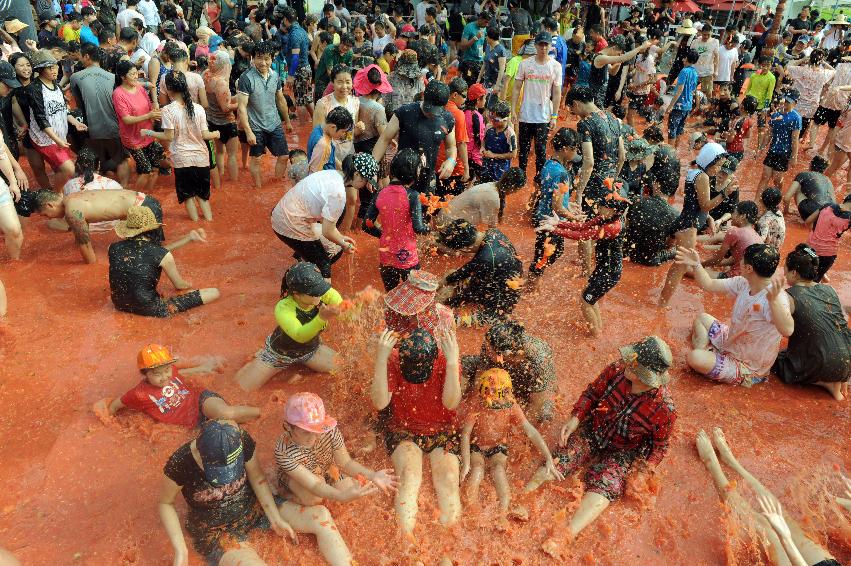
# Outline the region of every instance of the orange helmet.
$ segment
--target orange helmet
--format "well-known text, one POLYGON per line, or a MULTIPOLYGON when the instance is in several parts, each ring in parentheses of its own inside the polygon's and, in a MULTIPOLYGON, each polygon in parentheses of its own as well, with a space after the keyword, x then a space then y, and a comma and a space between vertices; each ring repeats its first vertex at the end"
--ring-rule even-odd
POLYGON ((151 369, 176 362, 177 358, 173 357, 167 347, 157 344, 148 344, 141 349, 137 356, 137 365, 139 370, 147 369, 151 369))

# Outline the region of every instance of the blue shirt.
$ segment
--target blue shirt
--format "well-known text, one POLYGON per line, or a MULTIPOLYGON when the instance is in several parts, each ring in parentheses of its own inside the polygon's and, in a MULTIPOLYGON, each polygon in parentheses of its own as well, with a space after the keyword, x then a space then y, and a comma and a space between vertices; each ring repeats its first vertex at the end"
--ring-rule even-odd
MULTIPOLYGON (((309 138, 307 146, 307 153, 309 159, 316 145, 323 136, 324 134, 324 127, 321 124, 313 129, 309 138)), ((335 156, 336 148, 334 143, 332 142, 328 161, 323 165, 323 170, 332 170, 336 169, 336 163, 335 156)))
POLYGON ((89 26, 83 25, 80 30, 80 44, 89 43, 99 46, 99 41, 97 37, 93 32, 89 26))
POLYGON ((590 78, 591 66, 588 61, 581 60, 578 64, 578 70, 577 77, 576 86, 581 86, 588 87, 590 78))
MULTIPOLYGON (((560 184, 565 184, 569 188, 572 182, 572 177, 565 167, 555 159, 548 159, 544 165, 540 173, 541 185, 532 219, 536 226, 546 217, 553 215, 552 203, 554 194, 561 189, 560 184)), ((563 200, 569 199, 569 192, 564 194, 563 200)))
POLYGON ((568 54, 568 49, 565 41, 560 35, 554 35, 552 39, 551 48, 549 54, 561 64, 562 68, 562 78, 566 77, 566 70, 568 54))
POLYGON ((501 43, 497 43, 494 47, 488 47, 485 54, 482 77, 482 85, 489 89, 495 87, 499 74, 499 59, 503 57, 506 61, 511 57, 508 51, 501 43))
POLYGON ((691 111, 693 104, 693 96, 698 84, 698 75, 696 71, 693 67, 688 66, 683 68, 680 72, 676 81, 677 85, 683 87, 682 93, 675 103, 673 108, 678 110, 691 111))
POLYGON ((480 28, 476 22, 471 22, 465 26, 462 35, 462 40, 468 40, 477 36, 481 30, 482 36, 471 44, 468 48, 463 51, 462 58, 465 61, 482 61, 484 54, 484 48, 486 32, 486 28, 480 28))
POLYGON ((791 156, 792 146, 792 135, 794 131, 800 131, 802 127, 802 119, 796 110, 792 109, 789 113, 777 112, 772 114, 769 124, 772 131, 771 142, 768 152, 785 156, 791 156))
MULTIPOLYGON (((299 55, 301 59, 307 60, 310 49, 310 41, 306 31, 295 21, 290 27, 288 31, 288 41, 286 46, 282 46, 284 54, 289 57, 294 49, 299 49, 299 55)), ((294 69, 289 72, 294 73, 294 69)))

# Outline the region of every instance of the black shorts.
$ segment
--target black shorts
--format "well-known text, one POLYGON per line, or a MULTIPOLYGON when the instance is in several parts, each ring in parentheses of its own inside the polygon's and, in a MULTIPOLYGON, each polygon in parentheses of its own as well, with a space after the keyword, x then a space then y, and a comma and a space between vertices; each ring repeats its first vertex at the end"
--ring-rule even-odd
POLYGON ((208 390, 203 390, 200 395, 198 403, 199 409, 199 415, 197 425, 200 426, 204 424, 209 418, 203 413, 203 406, 206 400, 213 398, 218 398, 224 400, 218 393, 208 390))
POLYGON ((154 302, 141 304, 114 304, 115 308, 120 311, 143 316, 162 318, 166 318, 174 314, 188 310, 202 305, 203 302, 201 298, 200 291, 196 290, 187 293, 168 298, 161 298, 154 302))
POLYGON ((188 199, 193 197, 197 197, 203 200, 209 200, 210 196, 210 167, 174 167, 175 188, 179 203, 182 203, 188 199))
POLYGON ((408 278, 410 271, 421 268, 419 264, 418 264, 409 268, 398 268, 390 266, 379 265, 379 271, 385 291, 388 292, 396 287, 408 278))
POLYGON ((117 167, 128 157, 128 154, 118 138, 110 139, 96 139, 88 138, 84 144, 84 146, 92 150, 97 156, 100 163, 100 173, 103 174, 116 171, 117 167))
POLYGON ((769 152, 764 159, 763 164, 773 170, 779 172, 788 172, 790 157, 789 155, 783 155, 769 152))
POLYGON ((484 449, 474 443, 470 443, 470 452, 476 452, 481 453, 485 458, 489 458, 498 454, 508 455, 508 446, 503 444, 498 444, 492 447, 484 449))
POLYGON ((616 240, 597 240, 595 254, 595 267, 588 280, 588 284, 582 293, 583 299, 588 305, 594 305, 619 282, 622 272, 623 253, 620 241, 616 240))
POLYGON ((274 157, 284 156, 288 154, 288 145, 282 127, 278 126, 274 130, 268 131, 262 130, 254 132, 256 139, 256 144, 250 147, 249 154, 252 157, 261 157, 265 152, 267 148, 274 157))
POLYGON ((315 264, 319 269, 323 277, 329 279, 331 278, 331 267, 333 263, 337 261, 342 254, 342 251, 331 258, 319 239, 307 241, 298 240, 284 236, 275 232, 276 236, 289 247, 294 251, 294 257, 299 261, 305 261, 315 264))
POLYGON ((152 173, 155 168, 158 168, 164 156, 164 149, 156 140, 148 145, 138 149, 124 148, 134 160, 136 164, 136 171, 138 175, 143 175, 152 173))
POLYGON ((228 142, 231 139, 238 136, 237 123, 230 123, 221 125, 208 122, 208 129, 212 132, 220 131, 220 136, 219 141, 224 144, 228 142))
POLYGON ((442 448, 445 452, 460 456, 460 434, 455 430, 440 432, 430 435, 418 435, 405 431, 399 431, 387 430, 384 434, 384 442, 388 455, 392 455, 396 448, 404 441, 409 441, 413 443, 422 451, 428 454, 438 448, 442 448))
POLYGON ((215 146, 214 145, 213 140, 207 140, 206 145, 207 143, 208 157, 209 163, 208 169, 211 170, 216 169, 217 165, 216 156, 215 146))
POLYGON ((822 125, 827 124, 831 130, 836 127, 842 111, 840 110, 834 110, 819 106, 813 117, 813 122, 818 125, 822 125))
POLYGON ((644 109, 646 106, 647 94, 642 94, 627 92, 626 94, 629 100, 628 108, 638 111, 644 109))

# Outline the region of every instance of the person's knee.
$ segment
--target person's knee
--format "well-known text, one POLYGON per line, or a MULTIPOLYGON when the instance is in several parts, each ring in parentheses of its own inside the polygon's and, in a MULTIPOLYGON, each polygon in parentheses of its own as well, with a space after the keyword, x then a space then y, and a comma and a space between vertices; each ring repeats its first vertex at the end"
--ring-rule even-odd
POLYGON ((323 522, 328 526, 324 527, 326 528, 330 527, 330 523, 333 522, 333 518, 329 510, 323 505, 318 505, 310 508, 310 518, 321 526, 323 522))
POLYGON ((708 355, 712 354, 707 350, 693 349, 688 352, 686 359, 687 363, 693 370, 704 374, 709 372, 713 368, 709 364, 708 355))
POLYGON ((207 304, 214 301, 218 300, 220 297, 220 291, 216 288, 206 288, 200 290, 201 299, 203 304, 207 304))

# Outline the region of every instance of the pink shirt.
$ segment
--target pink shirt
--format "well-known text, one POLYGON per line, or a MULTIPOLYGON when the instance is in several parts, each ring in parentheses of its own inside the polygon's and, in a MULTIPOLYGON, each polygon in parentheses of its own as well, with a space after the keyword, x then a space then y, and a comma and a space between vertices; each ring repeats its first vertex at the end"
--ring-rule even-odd
POLYGON ((467 146, 468 157, 469 161, 482 166, 482 159, 481 150, 486 129, 483 116, 477 111, 465 110, 464 113, 469 140, 467 146), (474 133, 474 121, 479 123, 479 139, 477 140, 474 133), (481 139, 481 145, 479 142, 481 139))
POLYGON ((185 105, 174 102, 162 108, 162 130, 173 130, 173 138, 170 144, 171 159, 174 168, 199 167, 209 167, 210 163, 207 143, 203 138, 203 131, 208 129, 204 108, 198 104, 193 103, 193 119, 189 118, 185 105))
POLYGON ((140 134, 142 129, 153 129, 153 122, 149 120, 138 122, 132 125, 125 124, 122 118, 126 116, 139 116, 144 115, 151 111, 152 107, 150 99, 146 90, 138 86, 133 92, 129 92, 124 88, 120 86, 114 90, 112 95, 113 103, 118 119, 120 139, 123 145, 129 149, 139 149, 152 143, 153 138, 145 137, 140 134))
POLYGON ((379 258, 381 265, 404 269, 416 266, 419 262, 415 236, 409 202, 406 188, 401 185, 390 185, 381 190, 376 199, 375 205, 379 212, 379 218, 382 234, 380 238, 379 253, 379 258))
POLYGON ((741 261, 748 246, 753 244, 764 243, 763 238, 751 226, 742 228, 733 226, 729 228, 723 242, 728 245, 733 259, 733 263, 729 271, 729 276, 741 275, 741 261))
POLYGON ((813 228, 809 235, 807 243, 814 249, 818 256, 825 257, 836 256, 838 252, 838 247, 839 239, 844 231, 848 230, 851 225, 851 214, 845 213, 841 216, 837 216, 834 210, 834 206, 829 206, 821 210, 813 228))

